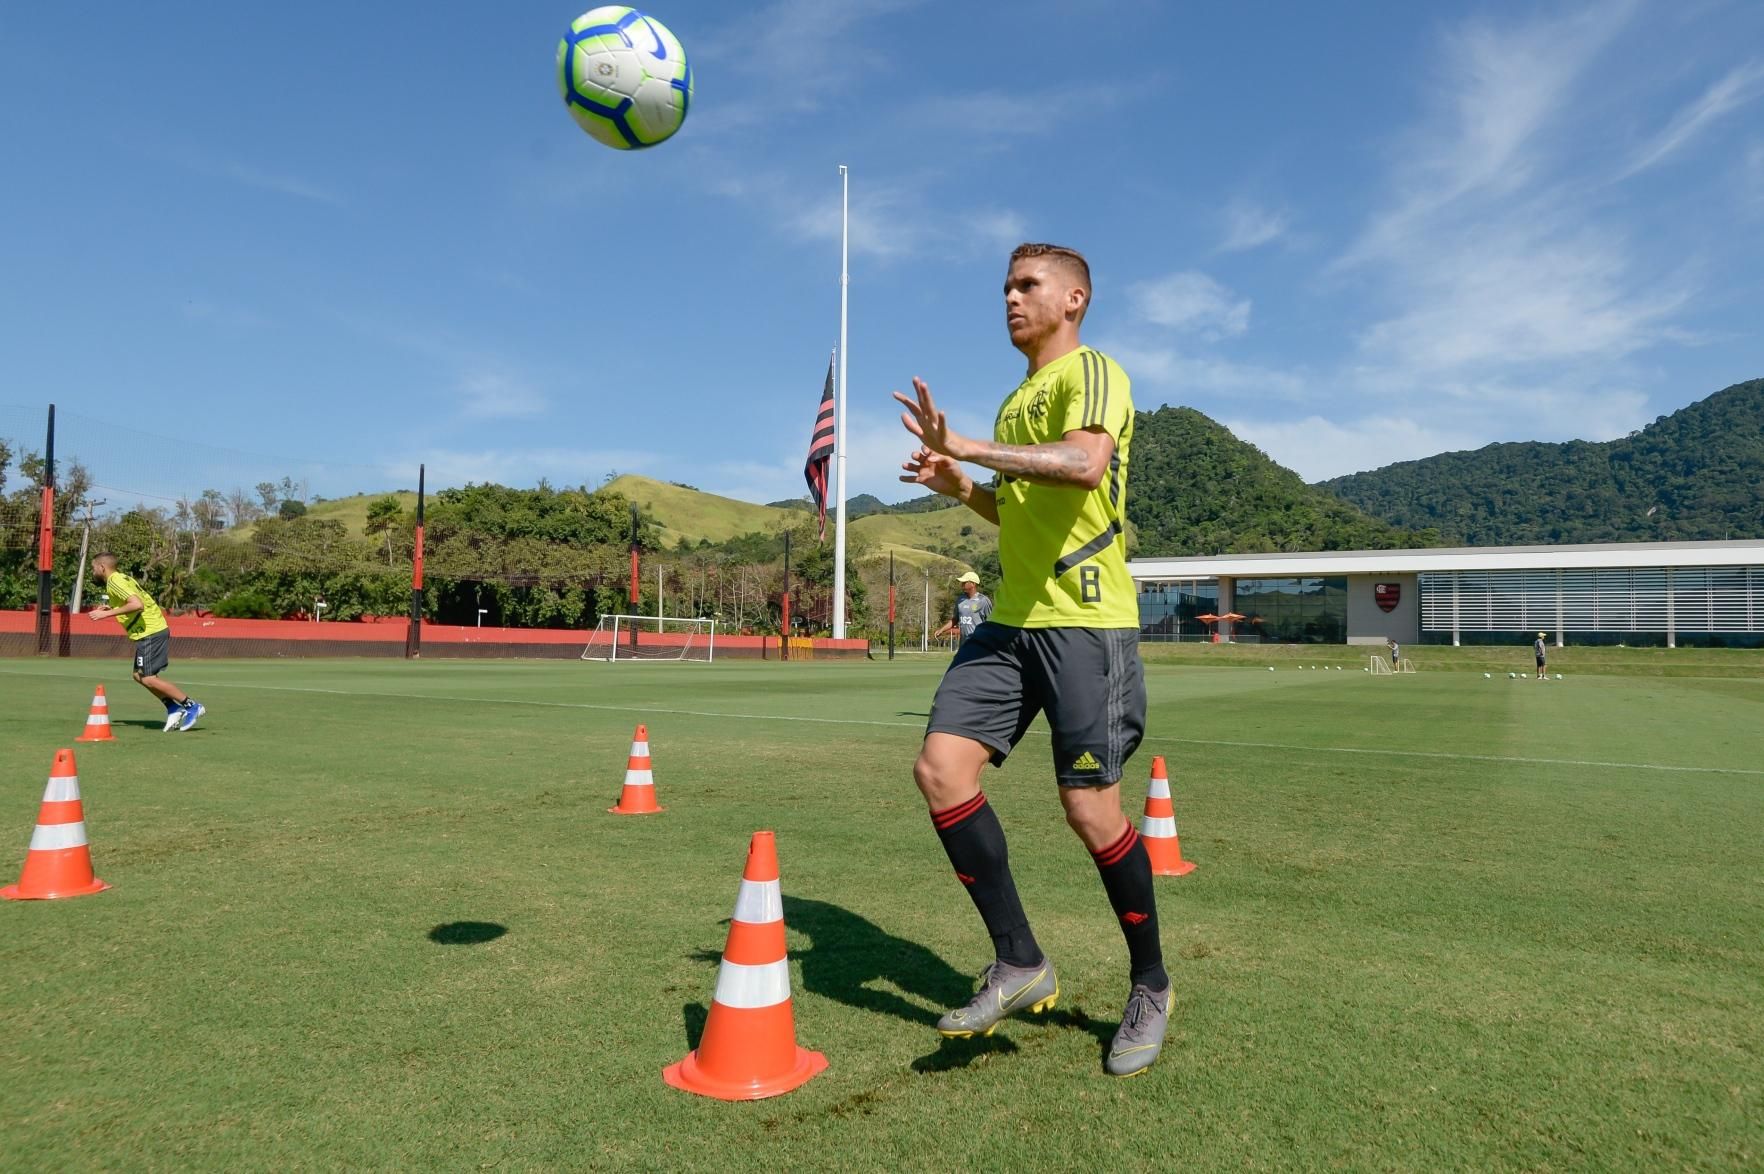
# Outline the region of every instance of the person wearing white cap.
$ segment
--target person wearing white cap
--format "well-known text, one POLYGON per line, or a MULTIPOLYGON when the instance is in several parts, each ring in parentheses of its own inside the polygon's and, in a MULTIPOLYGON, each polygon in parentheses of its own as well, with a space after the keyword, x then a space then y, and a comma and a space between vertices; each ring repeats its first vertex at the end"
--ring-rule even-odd
POLYGON ((1546 665, 1546 656, 1545 633, 1540 631, 1534 643, 1534 653, 1536 669, 1536 679, 1543 680, 1547 678, 1546 665))
POLYGON ((933 639, 939 639, 955 633, 960 642, 964 642, 972 636, 976 628, 990 617, 993 609, 993 601, 979 590, 979 576, 970 570, 961 575, 958 580, 962 592, 955 601, 951 619, 933 634, 933 639))

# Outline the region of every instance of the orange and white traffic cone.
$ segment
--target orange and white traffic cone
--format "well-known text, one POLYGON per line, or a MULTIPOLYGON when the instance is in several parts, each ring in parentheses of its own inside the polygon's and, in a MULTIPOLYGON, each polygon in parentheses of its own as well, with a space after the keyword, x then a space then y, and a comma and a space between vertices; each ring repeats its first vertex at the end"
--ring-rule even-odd
POLYGON ((753 834, 707 1022, 698 1048, 662 1072, 665 1083, 682 1090, 722 1100, 752 1100, 783 1094, 801 1085, 828 1067, 826 1057, 796 1044, 775 838, 769 830, 753 834))
POLYGON ((96 692, 91 705, 84 732, 75 740, 78 742, 95 742, 114 741, 104 687, 100 684, 96 688, 96 692))
POLYGON ((1193 871, 1197 866, 1182 857, 1164 756, 1154 756, 1140 833, 1146 847, 1154 875, 1181 876, 1193 871))
POLYGON ((641 724, 636 727, 620 798, 616 806, 608 809, 612 814, 635 815, 657 813, 665 810, 656 803, 652 766, 646 726, 641 724))
POLYGON ((19 883, 0 889, 0 898, 10 900, 67 898, 99 892, 111 887, 94 876, 86 835, 74 754, 69 748, 57 751, 19 883))

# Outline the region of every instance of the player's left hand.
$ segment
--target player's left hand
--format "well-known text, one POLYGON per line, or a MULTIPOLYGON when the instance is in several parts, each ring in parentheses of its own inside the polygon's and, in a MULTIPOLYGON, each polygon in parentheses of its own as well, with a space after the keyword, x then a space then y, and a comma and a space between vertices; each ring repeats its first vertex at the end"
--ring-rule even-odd
POLYGON ((932 452, 927 448, 919 448, 901 465, 906 474, 900 477, 900 481, 924 486, 941 495, 961 499, 967 491, 970 483, 957 462, 946 456, 932 452))
POLYGON ((950 427, 944 413, 936 407, 927 384, 920 377, 914 377, 913 384, 916 394, 916 400, 897 391, 892 393, 893 397, 908 410, 901 414, 902 423, 907 430, 922 441, 925 447, 933 452, 961 460, 966 439, 950 427))
POLYGON ((90 618, 96 621, 110 618, 114 614, 109 609, 102 607, 92 609, 89 613, 90 618))

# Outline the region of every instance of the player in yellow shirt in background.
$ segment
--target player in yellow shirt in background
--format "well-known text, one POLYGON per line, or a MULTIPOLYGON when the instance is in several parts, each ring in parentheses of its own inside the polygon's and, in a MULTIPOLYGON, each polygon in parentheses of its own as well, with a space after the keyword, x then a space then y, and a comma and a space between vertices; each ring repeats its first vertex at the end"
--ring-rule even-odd
POLYGON ((914 774, 946 853, 988 928, 996 953, 972 1002, 943 1016, 937 1027, 947 1038, 989 1034, 1003 1018, 1019 1010, 1043 1011, 1058 1001, 1059 981, 1028 925, 1010 870, 1004 833, 979 784, 986 763, 1000 764, 1042 711, 1050 724, 1056 778, 1067 821, 1092 854, 1130 953, 1130 994, 1104 1066, 1114 1076, 1135 1076, 1158 1058, 1166 1031, 1171 988, 1163 963, 1149 857, 1121 806, 1118 782, 1145 729, 1146 697, 1138 653, 1138 596, 1125 562, 1123 527, 1133 416, 1129 378, 1113 360, 1081 343, 1078 330, 1092 299, 1089 267, 1080 253, 1058 246, 1026 243, 1013 251, 1003 291, 1010 342, 1028 359, 1028 374, 998 410, 992 441, 954 432, 919 378, 912 398, 897 392, 904 426, 922 443, 903 466, 906 480, 955 498, 998 526, 1002 577, 992 615, 964 641, 939 686, 914 774), (995 471, 993 486, 977 483, 961 469, 964 461, 995 471))
POLYGON ((133 678, 157 697, 165 707, 166 717, 163 732, 190 730, 206 711, 202 704, 192 699, 174 684, 160 676, 169 665, 169 626, 161 610, 150 594, 130 576, 118 570, 116 555, 106 552, 94 556, 91 566, 94 580, 104 587, 109 605, 95 608, 87 614, 94 620, 117 619, 133 644, 133 678))

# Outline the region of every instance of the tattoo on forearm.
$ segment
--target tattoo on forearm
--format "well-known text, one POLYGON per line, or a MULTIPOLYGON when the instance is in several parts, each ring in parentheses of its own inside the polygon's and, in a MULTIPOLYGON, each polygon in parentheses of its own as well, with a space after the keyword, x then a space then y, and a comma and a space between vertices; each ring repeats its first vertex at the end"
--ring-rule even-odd
POLYGON ((980 450, 971 457, 974 462, 1011 477, 1052 484, 1066 485, 1083 484, 1089 465, 1089 457, 1082 448, 1070 442, 1055 442, 1028 446, 1008 445, 983 441, 980 450))

